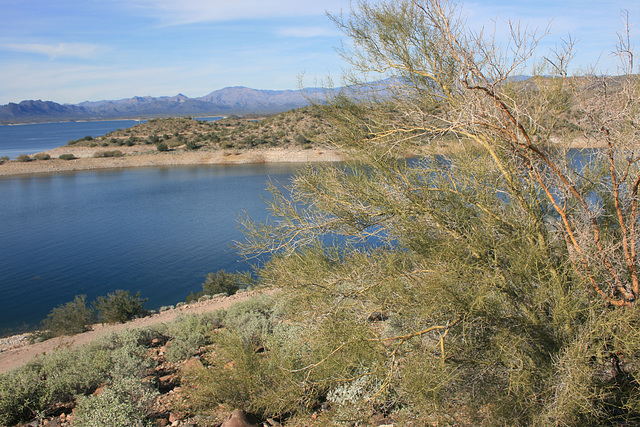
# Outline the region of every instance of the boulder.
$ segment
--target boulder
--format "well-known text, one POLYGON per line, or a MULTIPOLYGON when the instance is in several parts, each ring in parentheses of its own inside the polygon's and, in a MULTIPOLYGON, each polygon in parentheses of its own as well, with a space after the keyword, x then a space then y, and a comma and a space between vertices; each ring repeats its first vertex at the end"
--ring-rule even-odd
POLYGON ((257 427, 257 424, 253 422, 250 416, 247 415, 244 411, 240 410, 236 410, 222 423, 221 427, 257 427))

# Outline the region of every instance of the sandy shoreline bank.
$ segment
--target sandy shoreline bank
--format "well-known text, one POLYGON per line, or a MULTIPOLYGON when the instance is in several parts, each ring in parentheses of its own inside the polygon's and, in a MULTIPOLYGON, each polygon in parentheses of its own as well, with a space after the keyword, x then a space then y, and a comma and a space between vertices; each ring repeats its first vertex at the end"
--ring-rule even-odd
POLYGON ((186 165, 221 165, 275 163, 296 163, 329 162, 342 161, 342 156, 338 150, 326 148, 298 149, 286 148, 253 149, 245 150, 178 151, 173 152, 139 151, 141 147, 117 147, 124 155, 120 157, 93 157, 95 152, 105 151, 105 148, 73 147, 64 146, 42 152, 51 155, 51 160, 39 160, 27 162, 10 161, 0 165, 0 176, 8 176, 38 174, 53 174, 64 172, 104 169, 186 165), (68 160, 62 160, 58 158, 61 154, 72 154, 78 159, 68 160))

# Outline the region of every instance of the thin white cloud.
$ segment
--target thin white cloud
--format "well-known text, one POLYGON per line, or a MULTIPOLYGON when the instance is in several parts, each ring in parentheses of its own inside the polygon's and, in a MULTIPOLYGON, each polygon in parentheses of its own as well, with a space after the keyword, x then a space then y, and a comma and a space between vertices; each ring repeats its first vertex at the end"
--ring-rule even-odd
POLYGON ((135 8, 147 15, 154 17, 169 25, 216 21, 227 21, 247 19, 264 19, 303 16, 317 16, 324 15, 327 11, 338 12, 341 8, 345 9, 349 8, 349 0, 325 0, 321 2, 314 0, 236 0, 232 1, 222 0, 130 0, 121 3, 125 6, 135 8))
POLYGON ((281 28, 276 31, 277 36, 285 37, 308 38, 317 37, 336 37, 341 36, 341 32, 334 28, 331 28, 319 26, 302 26, 298 27, 291 27, 281 28))
POLYGON ((85 59, 95 57, 99 49, 97 45, 80 43, 62 43, 54 44, 32 43, 6 43, 0 45, 1 49, 19 52, 36 54, 46 56, 51 59, 64 58, 81 58, 85 59))

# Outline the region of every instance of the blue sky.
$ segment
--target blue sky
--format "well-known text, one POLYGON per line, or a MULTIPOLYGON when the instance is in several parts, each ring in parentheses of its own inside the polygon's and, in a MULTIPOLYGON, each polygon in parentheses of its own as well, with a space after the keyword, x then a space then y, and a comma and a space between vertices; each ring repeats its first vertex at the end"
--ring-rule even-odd
MULTIPOLYGON (((246 86, 259 89, 297 89, 301 74, 305 86, 313 86, 316 80, 331 75, 338 83, 344 64, 334 49, 340 44, 341 36, 325 13, 349 9, 349 0, 0 0, 0 104, 30 99, 41 99, 64 103, 125 98, 135 96, 170 96, 182 93, 191 97, 197 97, 227 86, 246 86)), ((541 0, 537 1, 503 0, 475 0, 461 4, 469 25, 475 28, 492 27, 495 20, 504 28, 504 19, 516 19, 533 28, 545 28, 551 20, 551 32, 544 47, 551 47, 569 34, 579 42, 575 66, 585 66, 599 60, 602 72, 615 73, 610 55, 621 27, 620 9, 629 9, 632 24, 640 21, 640 2, 609 0, 541 0)), ((631 32, 639 46, 640 26, 634 26, 631 32)))

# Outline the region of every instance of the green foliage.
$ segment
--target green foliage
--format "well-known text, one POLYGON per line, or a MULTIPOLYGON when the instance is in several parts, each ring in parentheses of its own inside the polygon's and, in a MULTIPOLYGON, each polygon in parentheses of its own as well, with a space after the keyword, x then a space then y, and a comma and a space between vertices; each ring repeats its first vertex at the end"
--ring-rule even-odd
MULTIPOLYGON (((509 74, 534 57, 538 38, 514 33, 514 42, 523 49, 504 50, 465 28, 452 3, 436 0, 360 3, 351 13, 333 19, 352 40, 344 57, 354 65, 352 84, 384 68, 392 78, 372 87, 364 85, 355 98, 347 91, 336 96, 323 109, 337 130, 336 144, 350 153, 346 164, 310 167, 297 173, 285 193, 273 188, 270 223, 246 222, 248 242, 240 247, 248 254, 273 256, 259 273, 261 282, 282 288, 281 296, 293 308, 280 322, 303 331, 285 355, 278 354, 281 370, 290 363, 296 367, 286 371, 301 388, 312 389, 330 403, 332 413, 343 421, 364 422, 372 411, 401 411, 408 421, 456 425, 592 425, 635 424, 640 418, 637 378, 640 373, 640 338, 635 327, 640 293, 637 245, 639 163, 627 154, 639 143, 633 118, 640 110, 637 76, 630 72, 614 79, 564 79, 566 69, 550 68, 551 77, 535 76, 525 84, 510 81, 509 74), (607 146, 577 163, 565 144, 577 127, 593 141, 607 140, 607 146), (570 102, 582 109, 572 118, 568 110, 570 102)), ((286 373, 271 372, 268 363, 280 350, 268 344, 277 331, 270 320, 257 341, 232 328, 218 351, 269 378, 286 373), (263 342, 265 357, 252 355, 244 342, 263 342)), ((234 369, 230 379, 239 395, 212 387, 210 397, 246 403, 265 413, 272 411, 248 396, 265 392, 234 369)), ((547 63, 563 68, 567 59, 559 53, 547 63)), ((210 375, 224 376, 224 370, 213 368, 210 375)))
MULTIPOLYGON (((142 384, 142 379, 155 364, 145 355, 145 350, 157 334, 149 330, 128 330, 120 334, 110 335, 88 345, 75 349, 67 348, 40 355, 22 367, 0 375, 0 425, 11 425, 52 414, 59 405, 72 403, 77 395, 90 395, 100 386, 106 385, 106 389, 112 389, 116 395, 103 400, 93 396, 81 401, 82 422, 90 422, 90 412, 94 410, 99 412, 112 404, 111 409, 115 409, 119 403, 125 402, 123 409, 134 407, 135 411, 127 414, 138 416, 144 415, 150 399, 155 394, 142 384), (93 409, 85 412, 86 407, 93 409)), ((114 419, 120 415, 113 413, 114 419)))
POLYGON ((21 162, 29 162, 33 160, 29 155, 25 154, 20 154, 20 155, 16 157, 16 161, 21 162))
POLYGON ((109 323, 123 323, 132 319, 145 316, 147 312, 144 307, 144 303, 147 299, 140 298, 140 292, 133 295, 127 290, 117 290, 113 293, 110 293, 106 296, 101 296, 96 299, 94 305, 98 313, 98 317, 104 322, 109 323))
POLYGON ((72 154, 70 153, 64 153, 66 154, 61 154, 59 157, 59 159, 64 160, 72 160, 77 158, 72 154))
POLYGON ((153 404, 158 393, 142 383, 137 378, 121 378, 106 387, 100 394, 81 397, 74 413, 74 426, 85 427, 102 426, 125 427, 134 426, 138 427, 155 425, 149 418, 153 404))
POLYGON ((187 142, 185 146, 187 150, 196 150, 200 148, 200 147, 195 140, 190 140, 188 141, 187 142))
POLYGON ((176 362, 180 360, 185 360, 197 354, 201 347, 212 343, 212 337, 213 331, 222 325, 222 316, 220 312, 216 312, 206 315, 196 315, 178 316, 175 321, 168 325, 166 329, 163 333, 169 336, 170 340, 167 345, 166 357, 169 362, 176 362))
POLYGON ((194 294, 193 292, 187 297, 186 301, 189 302, 197 301, 201 297, 207 295, 211 296, 220 294, 233 295, 242 287, 247 287, 252 283, 252 279, 250 273, 242 273, 238 272, 234 273, 228 273, 224 270, 219 270, 218 272, 206 274, 206 280, 202 285, 203 291, 194 294))
POLYGON ((45 153, 38 153, 33 156, 33 158, 36 160, 47 160, 51 159, 51 156, 49 154, 45 153))
POLYGON ((95 313, 88 307, 85 295, 77 295, 74 300, 58 306, 51 311, 43 322, 44 328, 50 332, 53 336, 66 335, 71 335, 83 332, 90 329, 89 326, 95 322, 95 313))
POLYGON ((165 152, 169 150, 168 144, 163 141, 161 141, 154 144, 156 145, 156 149, 161 152, 165 152))
POLYGON ((94 158, 113 157, 122 157, 124 154, 119 150, 108 150, 106 151, 98 151, 94 152, 93 156, 94 158))

